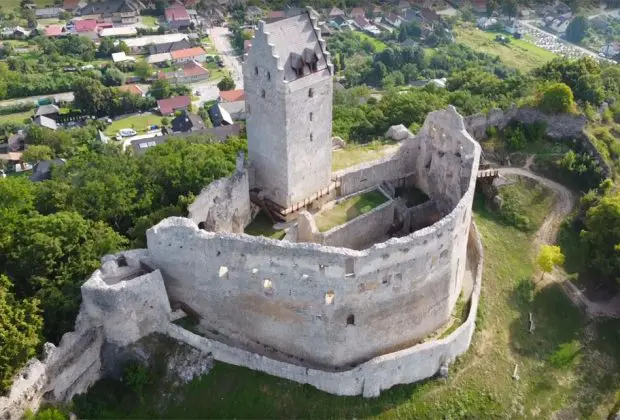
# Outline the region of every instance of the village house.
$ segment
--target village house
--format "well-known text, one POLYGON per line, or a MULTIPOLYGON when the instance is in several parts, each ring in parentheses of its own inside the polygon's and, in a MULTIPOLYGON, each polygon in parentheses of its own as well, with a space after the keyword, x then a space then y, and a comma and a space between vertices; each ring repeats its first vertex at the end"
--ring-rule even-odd
POLYGON ((344 11, 336 7, 333 7, 330 11, 328 15, 328 17, 333 19, 339 16, 343 16, 344 17, 346 15, 344 11))
POLYGON ((107 1, 102 1, 89 4, 81 8, 77 9, 76 14, 77 15, 95 19, 99 22, 105 22, 125 25, 139 23, 140 11, 145 8, 144 4, 138 0, 109 0, 107 1))
POLYGON ((152 55, 155 54, 166 53, 170 53, 173 51, 188 49, 192 47, 190 42, 188 41, 187 37, 184 38, 177 41, 160 43, 156 44, 154 43, 148 46, 148 53, 152 55))
POLYGON ((69 12, 74 12, 74 11, 87 5, 87 2, 84 0, 64 0, 62 8, 66 11, 69 12))
POLYGON ((206 54, 205 50, 201 47, 195 47, 186 49, 173 51, 170 53, 173 63, 182 63, 191 61, 204 62, 206 59, 206 54))
POLYGON ((166 72, 160 71, 158 74, 158 78, 167 80, 171 83, 176 84, 191 83, 208 79, 210 74, 208 70, 206 69, 196 61, 191 61, 184 64, 183 67, 172 72, 166 72))
POLYGON ((165 9, 164 14, 165 19, 168 26, 171 30, 177 30, 184 29, 189 27, 191 22, 189 14, 184 5, 178 2, 172 5, 172 6, 165 9))
POLYGON ((191 104, 191 100, 188 96, 182 95, 184 96, 170 97, 172 98, 161 99, 157 101, 158 108, 160 112, 163 116, 167 116, 172 114, 177 111, 182 110, 187 111, 191 104))
POLYGON ((366 17, 366 13, 364 9, 360 7, 355 7, 357 8, 353 8, 350 13, 350 17, 355 20, 359 18, 364 19, 364 21, 366 17))
POLYGON ((144 91, 136 84, 126 84, 119 87, 118 88, 119 91, 123 92, 127 92, 135 95, 144 96, 144 91))
POLYGON ((171 121, 171 127, 173 132, 184 132, 182 133, 191 132, 201 131, 206 128, 204 123, 198 115, 185 111, 176 117, 171 121))
POLYGON ((44 19, 57 18, 65 11, 61 8, 57 7, 47 7, 49 8, 45 8, 37 9, 35 11, 35 15, 37 19, 44 19))
POLYGON ((65 28, 61 25, 48 25, 44 30, 44 36, 49 37, 59 37, 64 35, 65 34, 64 30, 65 28))
POLYGON ((245 91, 241 89, 237 89, 239 90, 234 90, 220 91, 218 99, 218 102, 231 102, 244 101, 245 99, 245 91))
POLYGON ((59 107, 53 104, 48 104, 46 105, 42 105, 38 107, 35 113, 35 117, 44 116, 51 119, 56 120, 54 121, 58 120, 59 115, 60 111, 59 107))

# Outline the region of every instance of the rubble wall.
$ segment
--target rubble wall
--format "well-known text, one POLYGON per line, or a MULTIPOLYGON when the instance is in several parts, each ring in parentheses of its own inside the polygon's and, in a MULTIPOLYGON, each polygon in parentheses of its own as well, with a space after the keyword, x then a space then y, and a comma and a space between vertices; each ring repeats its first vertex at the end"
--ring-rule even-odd
POLYGON ((188 217, 206 230, 217 232, 228 232, 241 233, 251 220, 248 171, 243 166, 243 154, 237 158, 237 167, 235 173, 229 177, 222 178, 213 182, 203 189, 188 208, 188 217))
POLYGON ((76 320, 74 331, 64 334, 58 346, 48 343, 44 344, 44 353, 41 360, 33 359, 17 374, 7 397, 0 397, 0 418, 15 419, 21 418, 26 409, 36 411, 44 396, 50 401, 67 402, 75 395, 84 392, 102 376, 102 349, 105 342, 121 346, 128 345, 152 333, 163 330, 170 321, 170 306, 160 271, 149 270, 147 250, 134 250, 102 258, 102 268, 94 272, 82 287, 82 304, 76 320))
POLYGON ((546 135, 553 139, 559 140, 574 139, 584 151, 595 158, 608 178, 612 170, 591 140, 585 131, 587 119, 584 115, 562 114, 547 114, 538 109, 528 107, 518 108, 514 105, 507 110, 493 109, 487 114, 480 113, 465 118, 465 124, 468 132, 476 139, 483 140, 487 138, 486 132, 489 127, 496 127, 501 130, 508 126, 511 122, 516 121, 526 124, 532 124, 538 121, 543 121, 546 125, 546 135))

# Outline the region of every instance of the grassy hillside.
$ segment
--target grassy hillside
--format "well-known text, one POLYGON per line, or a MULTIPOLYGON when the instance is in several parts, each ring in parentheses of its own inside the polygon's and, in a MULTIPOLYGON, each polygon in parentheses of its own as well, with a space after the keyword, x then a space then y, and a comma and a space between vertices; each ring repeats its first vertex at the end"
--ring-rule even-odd
POLYGON ((501 61, 508 66, 516 68, 522 71, 528 71, 540 66, 556 57, 553 53, 537 46, 524 40, 515 39, 506 34, 500 34, 511 38, 510 43, 504 44, 495 41, 495 38, 498 33, 482 31, 476 28, 468 27, 460 27, 455 29, 456 41, 464 44, 478 51, 483 52, 500 57, 501 61))
MULTIPOLYGON (((121 383, 109 380, 101 381, 84 397, 79 397, 74 408, 80 417, 119 418, 301 418, 419 418, 423 419, 472 418, 478 419, 527 417, 549 418, 556 412, 560 418, 605 418, 618 400, 620 349, 620 321, 596 321, 587 319, 584 314, 570 303, 558 286, 537 289, 533 277, 532 235, 504 225, 499 217, 487 211, 482 203, 477 203, 475 216, 485 247, 483 290, 476 334, 470 351, 452 366, 448 380, 432 380, 415 385, 399 386, 383 392, 378 399, 332 396, 310 387, 238 367, 217 363, 211 373, 173 392, 157 383, 138 396, 121 383), (536 328, 532 335, 528 329, 529 312, 534 316, 536 328), (516 364, 520 380, 511 378, 516 364)), ((549 202, 546 209, 525 210, 532 221, 540 221, 532 212, 549 211, 549 202)))

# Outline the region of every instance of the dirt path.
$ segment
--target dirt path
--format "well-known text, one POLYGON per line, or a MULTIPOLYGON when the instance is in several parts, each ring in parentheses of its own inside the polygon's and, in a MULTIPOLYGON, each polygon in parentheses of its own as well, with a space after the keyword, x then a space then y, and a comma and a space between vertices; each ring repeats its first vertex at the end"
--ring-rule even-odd
MULTIPOLYGON (((524 168, 505 167, 499 168, 500 175, 514 175, 528 178, 536 181, 555 192, 556 200, 552 211, 545 219, 535 236, 534 245, 537 250, 542 245, 555 243, 561 223, 569 214, 577 203, 577 198, 570 190, 558 183, 528 171, 533 159, 528 158, 524 168)), ((589 300, 573 283, 568 280, 567 275, 562 269, 555 269, 553 273, 545 274, 544 278, 537 283, 537 287, 543 287, 552 282, 556 282, 560 284, 568 296, 576 305, 581 307, 591 316, 620 317, 620 294, 608 301, 602 302, 594 302, 589 300)))

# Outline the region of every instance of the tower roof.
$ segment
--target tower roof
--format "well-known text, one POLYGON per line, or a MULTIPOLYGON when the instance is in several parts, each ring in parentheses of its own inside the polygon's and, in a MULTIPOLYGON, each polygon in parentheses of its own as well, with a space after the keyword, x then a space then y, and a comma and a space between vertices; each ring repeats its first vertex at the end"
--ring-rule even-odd
POLYGON ((284 80, 291 82, 310 73, 327 69, 331 72, 329 54, 325 49, 325 44, 320 35, 320 31, 316 26, 316 22, 309 9, 298 15, 267 24, 262 21, 259 26, 259 32, 265 35, 268 43, 272 48, 272 55, 278 58, 278 66, 284 70, 284 80))

